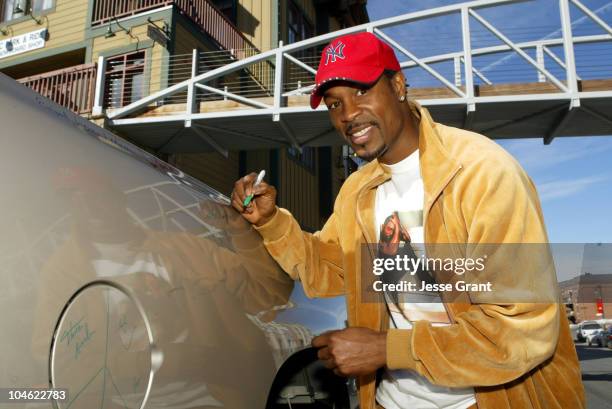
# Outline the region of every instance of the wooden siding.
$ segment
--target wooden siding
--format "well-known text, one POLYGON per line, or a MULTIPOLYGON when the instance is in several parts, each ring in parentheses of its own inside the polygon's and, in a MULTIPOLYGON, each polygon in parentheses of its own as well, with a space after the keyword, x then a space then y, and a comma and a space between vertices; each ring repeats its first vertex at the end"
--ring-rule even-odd
POLYGON ((155 42, 152 47, 142 47, 142 42, 148 40, 147 31, 147 24, 132 27, 132 35, 136 38, 131 38, 128 34, 122 31, 117 31, 115 37, 107 39, 103 36, 97 37, 93 39, 92 61, 96 62, 100 55, 104 55, 108 57, 114 55, 118 55, 134 51, 137 45, 141 45, 140 50, 146 50, 146 64, 145 68, 146 80, 149 86, 145 91, 145 95, 164 89, 167 85, 163 83, 162 72, 168 66, 165 48, 155 42))
MULTIPOLYGON (((134 38, 130 37, 127 33, 120 29, 113 23, 113 30, 115 30, 115 36, 107 39, 104 35, 99 36, 93 39, 92 61, 97 61, 98 56, 102 54, 106 55, 113 50, 127 49, 131 46, 136 47, 140 41, 141 48, 144 41, 149 40, 147 33, 147 24, 132 27, 131 32, 134 38)), ((162 47, 156 44, 156 46, 162 49, 162 47)), ((132 49, 133 52, 136 49, 132 49)))
POLYGON ((579 82, 579 88, 584 92, 596 91, 603 90, 612 90, 612 79, 603 79, 601 80, 583 80, 579 82))
POLYGON ((273 14, 278 10, 272 10, 272 0, 239 0, 237 15, 237 26, 248 39, 260 50, 269 50, 272 46, 274 40, 272 36, 273 31, 271 22, 275 21, 273 14))
POLYGON ((162 81, 165 81, 165 78, 162 78, 163 73, 168 65, 167 60, 164 56, 166 55, 165 50, 161 45, 155 44, 150 51, 151 59, 147 61, 147 64, 150 60, 150 73, 148 78, 150 85, 149 90, 149 94, 159 91, 166 88, 166 84, 162 81))
POLYGON ((286 149, 281 149, 279 153, 279 195, 277 199, 277 204, 289 210, 304 229, 311 231, 320 229, 319 210, 319 198, 318 179, 317 175, 310 172, 288 156, 286 149))
MULTIPOLYGON (((191 77, 191 69, 190 65, 193 61, 192 56, 193 50, 196 49, 200 52, 207 51, 213 51, 208 46, 189 30, 186 25, 191 24, 185 17, 177 16, 174 33, 173 57, 169 65, 168 82, 169 86, 176 84, 191 77)), ((187 92, 184 91, 173 95, 173 101, 187 101, 187 92)))
POLYGON ((233 189, 234 183, 239 177, 239 156, 238 152, 230 152, 228 159, 215 152, 213 153, 191 154, 179 154, 173 155, 171 163, 186 173, 202 181, 208 185, 229 197, 233 189))
POLYGON ((12 37, 49 27, 49 39, 43 48, 1 59, 0 62, 5 63, 12 61, 17 61, 25 56, 34 56, 37 54, 48 53, 50 49, 58 48, 85 41, 85 28, 87 24, 88 1, 82 0, 56 0, 55 9, 50 11, 41 17, 36 17, 42 19, 42 24, 38 25, 35 21, 29 18, 28 19, 11 25, 10 21, 1 25, 10 27, 10 32, 9 36, 12 37))
POLYGON ((193 49, 197 49, 200 51, 212 51, 214 50, 201 41, 195 36, 186 28, 185 23, 189 23, 185 20, 183 23, 180 18, 175 26, 174 55, 188 54, 192 53, 193 49))

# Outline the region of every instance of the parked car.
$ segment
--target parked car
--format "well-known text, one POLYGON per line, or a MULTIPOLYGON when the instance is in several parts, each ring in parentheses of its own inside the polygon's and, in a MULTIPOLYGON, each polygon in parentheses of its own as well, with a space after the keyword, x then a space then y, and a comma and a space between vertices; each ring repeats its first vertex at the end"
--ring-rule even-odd
MULTIPOLYGON (((0 134, 2 138, 0 184, 0 276, 0 386, 9 389, 51 387, 69 390, 59 407, 77 409, 225 407, 230 408, 274 408, 277 403, 346 407, 349 398, 344 380, 324 370, 309 342, 316 333, 344 327, 346 312, 343 298, 308 300, 300 283, 290 279, 267 253, 257 232, 229 206, 229 199, 181 171, 51 101, 0 73, 0 134)), ((9 405, 15 409, 33 408, 25 401, 9 405)), ((49 403, 36 408, 58 407, 57 402, 49 403)))
POLYGON ((588 336, 597 332, 603 330, 603 326, 595 321, 585 321, 581 323, 580 322, 576 336, 577 341, 582 342, 586 341, 588 336))
MULTIPOLYGON (((591 332, 585 337, 588 346, 592 346, 597 343, 596 342, 595 340, 603 333, 603 330, 597 330, 599 331, 591 332)), ((602 345, 597 345, 600 346, 602 345)))
POLYGON ((599 331, 593 335, 587 336, 587 342, 589 346, 594 345, 601 347, 607 347, 612 348, 612 326, 604 330, 599 331))

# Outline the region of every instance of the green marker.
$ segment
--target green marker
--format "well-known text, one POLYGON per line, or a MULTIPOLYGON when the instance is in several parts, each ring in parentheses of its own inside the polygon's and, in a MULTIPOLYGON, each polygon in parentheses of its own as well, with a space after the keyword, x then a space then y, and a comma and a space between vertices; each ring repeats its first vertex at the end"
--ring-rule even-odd
MULTIPOLYGON (((261 170, 257 177, 255 182, 253 186, 253 188, 257 187, 261 182, 265 176, 265 170, 261 170)), ((249 205, 254 197, 253 193, 248 196, 244 199, 243 206, 245 207, 249 206, 249 205)))

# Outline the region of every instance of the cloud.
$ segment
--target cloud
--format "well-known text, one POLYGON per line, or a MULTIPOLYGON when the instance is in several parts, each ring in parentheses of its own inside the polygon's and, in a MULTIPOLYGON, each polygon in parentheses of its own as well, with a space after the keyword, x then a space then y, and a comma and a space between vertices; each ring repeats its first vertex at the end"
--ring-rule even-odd
POLYGON ((604 136, 604 137, 557 138, 551 145, 545 145, 538 139, 514 140, 499 140, 498 143, 518 160, 525 169, 530 173, 537 170, 541 170, 584 158, 592 158, 596 155, 612 150, 612 138, 604 136))
POLYGON ((588 177, 565 180, 561 180, 539 184, 537 187, 542 202, 565 197, 571 196, 595 184, 609 180, 609 177, 599 176, 588 177))

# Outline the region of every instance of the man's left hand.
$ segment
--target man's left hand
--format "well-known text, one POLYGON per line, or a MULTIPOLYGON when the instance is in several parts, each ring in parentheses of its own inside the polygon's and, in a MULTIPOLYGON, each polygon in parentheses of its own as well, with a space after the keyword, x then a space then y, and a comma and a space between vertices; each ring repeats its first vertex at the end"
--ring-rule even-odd
POLYGON ((363 375, 375 372, 379 368, 386 364, 386 333, 378 332, 365 328, 354 327, 341 330, 327 332, 312 339, 312 346, 319 349, 317 355, 324 363, 326 367, 334 371, 336 375, 348 377, 363 375))

